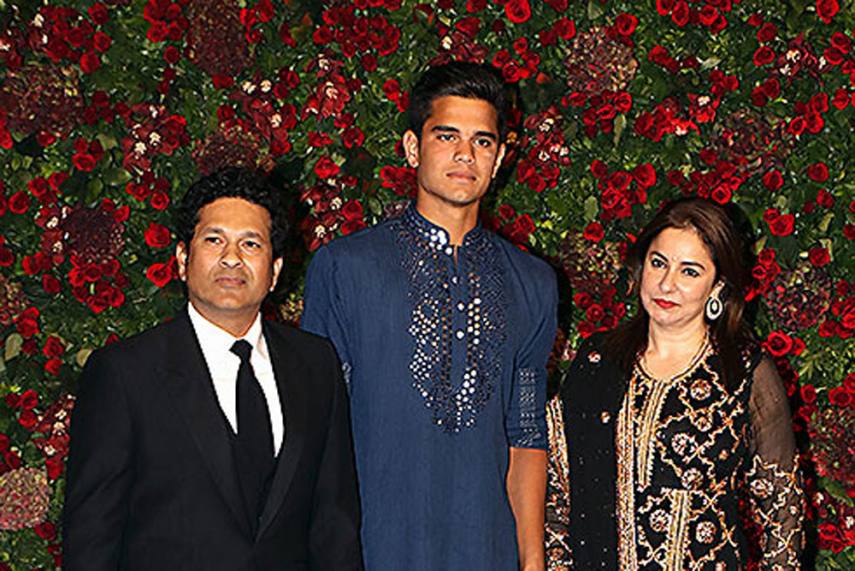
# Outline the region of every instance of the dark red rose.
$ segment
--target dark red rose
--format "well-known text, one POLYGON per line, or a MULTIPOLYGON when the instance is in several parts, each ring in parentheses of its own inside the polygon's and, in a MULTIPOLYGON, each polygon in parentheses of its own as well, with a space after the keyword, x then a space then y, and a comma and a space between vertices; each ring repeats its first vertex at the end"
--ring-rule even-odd
POLYGON ((773 41, 777 35, 778 29, 774 24, 770 22, 766 22, 759 28, 756 34, 758 41, 763 43, 773 41))
POLYGON ((45 292, 50 295, 54 295, 58 294, 61 290, 61 283, 58 278, 50 274, 42 274, 42 287, 45 292))
POLYGON ((840 386, 834 388, 829 391, 828 396, 830 403, 840 407, 848 407, 853 400, 852 396, 844 387, 840 386))
POLYGON ((771 233, 776 236, 787 236, 792 234, 794 230, 795 217, 791 214, 781 214, 774 218, 774 220, 769 223, 771 233))
POLYGON ((144 238, 147 245, 153 248, 164 248, 170 245, 171 241, 171 238, 169 229, 163 225, 151 222, 148 227, 144 232, 144 238))
POLYGON ((595 178, 600 179, 608 174, 608 166, 603 162, 599 160, 595 159, 591 164, 591 171, 595 178))
POLYGON ((732 196, 732 192, 730 184, 726 183, 722 183, 717 185, 710 193, 710 198, 714 201, 718 203, 723 205, 727 203, 731 200, 732 196))
POLYGON ((164 263, 154 263, 146 270, 146 277, 158 287, 163 287, 173 279, 173 274, 174 256, 170 260, 164 263))
POLYGON ((80 67, 83 72, 87 74, 91 74, 99 69, 101 65, 100 57, 94 52, 85 52, 80 59, 80 67))
POLYGON ((11 250, 5 247, 0 246, 0 267, 10 267, 15 262, 15 257, 11 250))
POLYGON ((803 402, 809 405, 815 403, 817 394, 814 386, 809 384, 808 384, 801 387, 800 392, 801 397, 803 402))
POLYGON ((625 36, 631 35, 636 29, 638 22, 637 17, 631 14, 625 13, 621 13, 616 17, 614 26, 616 30, 620 35, 625 36))
POLYGON ((34 389, 29 389, 20 395, 20 399, 18 405, 25 410, 31 410, 38 406, 39 399, 39 395, 34 389))
POLYGON ((9 197, 7 204, 9 211, 15 214, 22 214, 28 211, 31 203, 29 195, 24 191, 18 191, 9 197))
POLYGON ((88 13, 93 22, 97 25, 102 25, 106 23, 109 18, 108 11, 105 5, 100 2, 97 2, 88 8, 88 13))
POLYGON ((150 195, 149 200, 150 205, 155 209, 160 211, 165 210, 168 206, 170 202, 169 196, 165 192, 159 191, 155 191, 150 195))
POLYGON ((505 5, 505 14, 509 21, 516 24, 524 23, 530 19, 531 15, 531 8, 528 0, 509 0, 505 5))
POLYGON ((360 147, 364 142, 364 135, 361 129, 355 126, 351 126, 344 130, 341 137, 343 145, 347 148, 360 147))
POLYGON ((845 329, 850 330, 855 330, 855 303, 850 299, 844 308, 842 312, 841 319, 841 324, 845 329))
POLYGON ((671 16, 673 22, 679 27, 684 27, 689 21, 690 13, 688 3, 684 0, 678 0, 674 6, 671 16))
POLYGON ((783 177, 780 171, 773 169, 764 174, 762 178, 763 185, 770 191, 775 191, 781 188, 783 184, 783 177))
POLYGON ((656 0, 656 9, 657 13, 661 16, 668 16, 671 12, 675 6, 676 0, 656 0))
POLYGON ((588 293, 584 292, 579 292, 573 295, 574 304, 581 309, 587 309, 593 302, 592 298, 588 293))
POLYGON ((651 187, 656 184, 657 178, 656 172, 651 163, 642 163, 634 168, 632 172, 633 177, 641 188, 646 189, 651 187))
POLYGON ((575 22, 567 18, 561 18, 555 22, 553 28, 558 35, 565 41, 572 39, 576 34, 575 22))
POLYGON ((341 211, 346 220, 351 221, 362 220, 364 213, 362 204, 357 200, 349 200, 342 206, 341 211))
POLYGON ((316 163, 314 169, 315 174, 321 179, 327 179, 336 176, 340 171, 340 167, 333 161, 329 157, 323 156, 316 163))
POLYGON ((586 313, 586 319, 591 322, 595 323, 599 321, 604 317, 605 313, 601 305, 594 303, 587 308, 586 313))
POLYGON ((45 464, 48 478, 51 482, 57 480, 62 474, 64 470, 64 463, 61 456, 55 455, 46 459, 45 464))
POLYGON ((112 43, 112 38, 106 34, 102 32, 98 31, 93 36, 93 45, 98 52, 104 52, 108 50, 112 43))
POLYGON ((767 46, 760 46, 755 52, 753 57, 753 61, 755 65, 759 67, 767 65, 771 63, 775 60, 775 53, 772 49, 767 46))
POLYGON ((57 358, 52 358, 47 361, 44 366, 44 371, 49 374, 56 377, 59 373, 62 365, 62 360, 57 358))
POLYGON ((583 232, 583 237, 588 240, 594 242, 599 242, 603 239, 604 235, 604 229, 602 225, 598 222, 594 221, 587 225, 583 232))
POLYGON ((49 522, 42 522, 33 528, 36 534, 41 538, 47 541, 52 541, 56 538, 57 532, 56 527, 53 523, 49 522))
POLYGON ((75 168, 83 172, 90 172, 95 169, 96 161, 94 156, 88 153, 76 153, 72 158, 75 168))
POLYGON ((829 177, 829 172, 827 166, 822 162, 818 162, 808 166, 807 171, 807 176, 812 180, 816 182, 825 182, 829 177))
POLYGON ((627 113, 631 109, 632 105, 632 96, 628 92, 622 91, 615 96, 614 105, 616 109, 619 113, 627 113))
POLYGON ((832 18, 839 12, 839 4, 837 0, 816 0, 816 10, 817 14, 822 21, 827 24, 831 23, 832 18))
POLYGON ((62 343, 58 337, 52 335, 49 336, 44 345, 42 351, 44 355, 49 358, 58 357, 64 354, 65 349, 62 343))
POLYGON ((793 344, 792 338, 785 333, 778 331, 774 331, 769 333, 765 342, 764 345, 771 354, 776 357, 782 357, 788 353, 789 353, 792 348, 793 344))
POLYGON ((38 422, 38 416, 31 410, 23 410, 18 419, 19 424, 26 429, 31 431, 35 427, 38 422))
POLYGON ((808 255, 810 263, 816 267, 822 267, 830 262, 830 257, 829 253, 827 249, 823 247, 814 247, 809 250, 809 255, 808 255))

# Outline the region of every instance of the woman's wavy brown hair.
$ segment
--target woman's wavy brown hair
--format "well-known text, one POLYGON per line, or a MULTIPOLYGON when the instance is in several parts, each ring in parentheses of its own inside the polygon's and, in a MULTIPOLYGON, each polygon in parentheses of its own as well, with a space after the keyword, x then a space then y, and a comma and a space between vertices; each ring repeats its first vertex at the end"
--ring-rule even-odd
MULTIPOLYGON (((716 275, 714 283, 723 282, 723 287, 719 296, 724 306, 722 316, 709 324, 711 338, 722 365, 722 375, 726 386, 735 387, 745 373, 741 353, 743 347, 752 341, 752 334, 743 317, 745 306, 745 293, 750 281, 749 265, 742 238, 734 222, 723 207, 707 199, 693 197, 680 199, 667 203, 644 228, 628 253, 626 262, 631 278, 631 292, 637 293, 645 260, 652 241, 666 228, 692 229, 703 241, 715 265, 716 275)), ((636 315, 606 336, 605 350, 621 367, 628 377, 638 357, 647 347, 649 317, 639 299, 636 315)))

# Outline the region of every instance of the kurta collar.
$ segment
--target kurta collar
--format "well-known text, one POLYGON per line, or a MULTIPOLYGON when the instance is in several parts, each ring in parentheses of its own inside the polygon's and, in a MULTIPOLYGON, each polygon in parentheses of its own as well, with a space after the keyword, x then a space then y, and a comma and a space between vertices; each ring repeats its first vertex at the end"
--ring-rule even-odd
MULTIPOLYGON (((412 201, 404 212, 402 218, 408 227, 422 239, 427 247, 449 256, 454 255, 454 248, 450 241, 448 232, 443 228, 431 222, 418 212, 415 201, 412 201)), ((480 221, 463 237, 462 245, 466 246, 485 236, 485 231, 480 221)))

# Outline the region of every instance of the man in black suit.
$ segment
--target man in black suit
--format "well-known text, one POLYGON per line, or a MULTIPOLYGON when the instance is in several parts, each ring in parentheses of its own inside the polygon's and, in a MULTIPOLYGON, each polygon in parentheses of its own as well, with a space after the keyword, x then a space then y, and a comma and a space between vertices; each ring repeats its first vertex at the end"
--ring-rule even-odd
POLYGON ((260 306, 281 271, 283 234, 275 192, 255 172, 230 168, 202 179, 190 187, 179 208, 176 254, 180 278, 186 283, 190 303, 175 319, 93 353, 86 364, 73 417, 64 520, 64 567, 65 571, 135 570, 361 570, 358 499, 345 388, 333 348, 324 339, 260 318, 260 306))

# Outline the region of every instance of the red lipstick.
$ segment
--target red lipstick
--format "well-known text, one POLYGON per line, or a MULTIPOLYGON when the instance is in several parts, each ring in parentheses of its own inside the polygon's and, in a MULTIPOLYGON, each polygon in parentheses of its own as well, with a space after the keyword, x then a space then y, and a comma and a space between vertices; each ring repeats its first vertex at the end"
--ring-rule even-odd
POLYGON ((670 309, 680 304, 677 304, 677 303, 662 299, 654 299, 653 301, 659 306, 664 309, 670 309))

